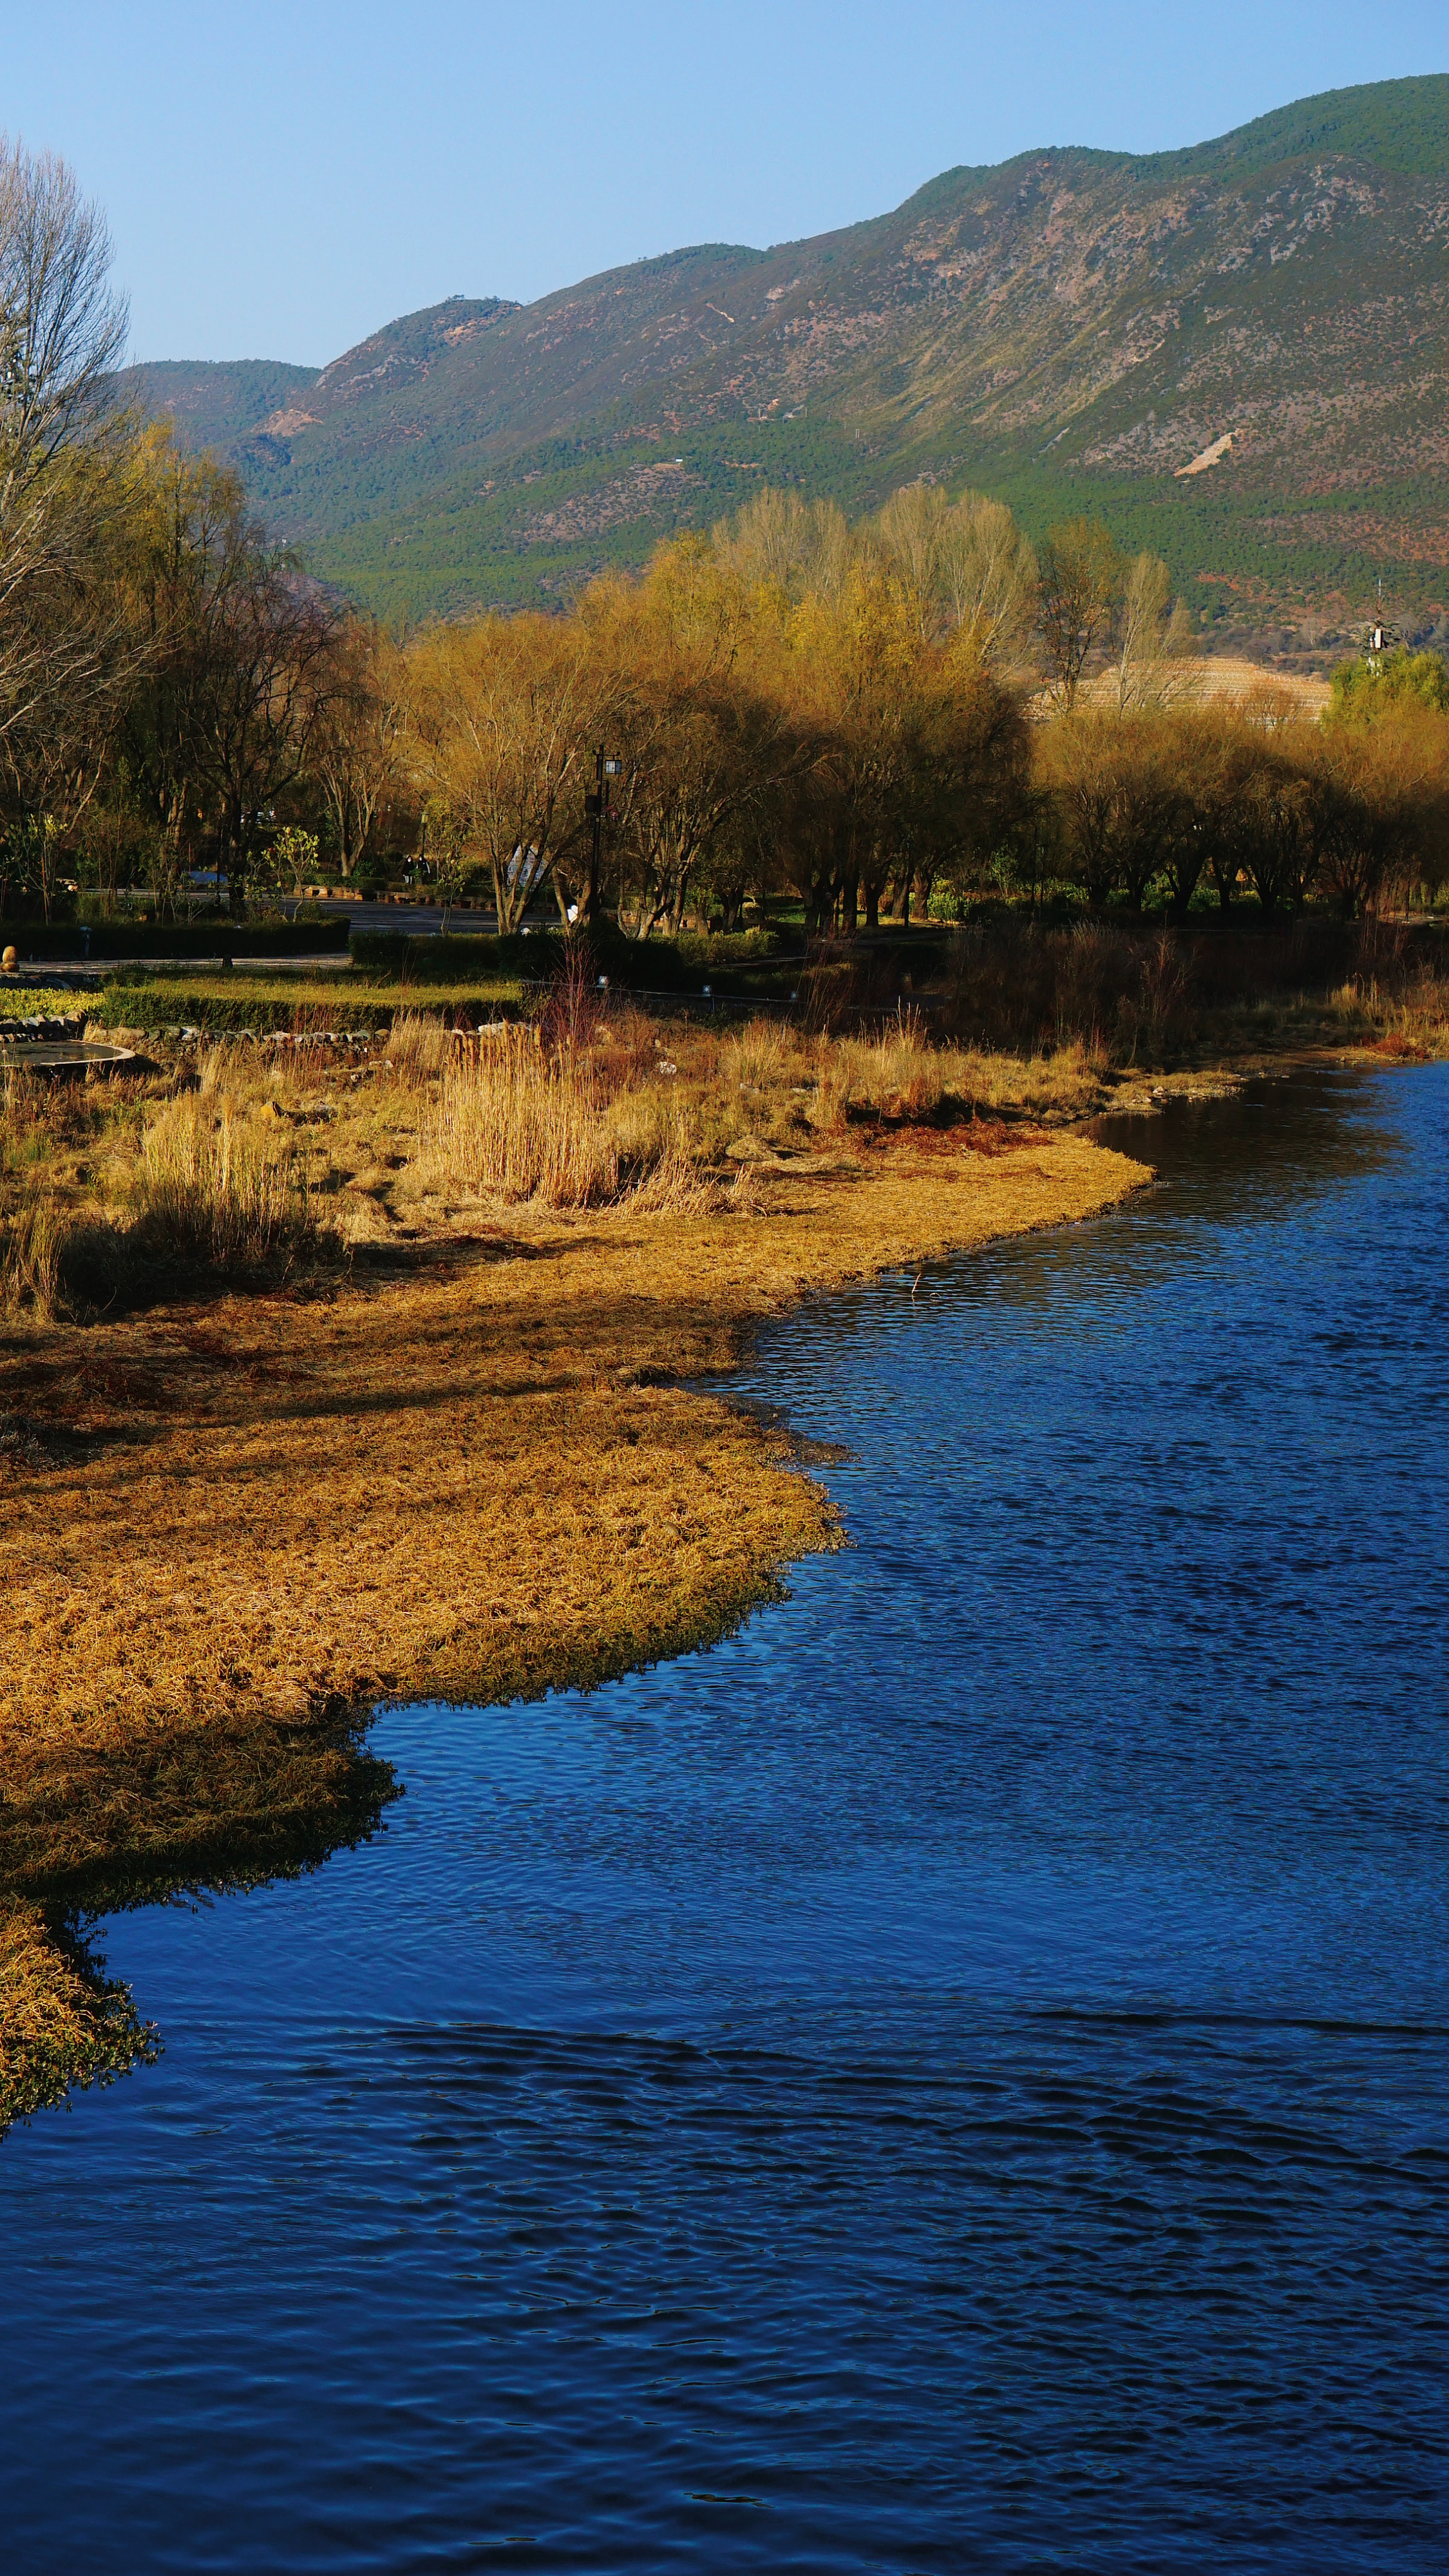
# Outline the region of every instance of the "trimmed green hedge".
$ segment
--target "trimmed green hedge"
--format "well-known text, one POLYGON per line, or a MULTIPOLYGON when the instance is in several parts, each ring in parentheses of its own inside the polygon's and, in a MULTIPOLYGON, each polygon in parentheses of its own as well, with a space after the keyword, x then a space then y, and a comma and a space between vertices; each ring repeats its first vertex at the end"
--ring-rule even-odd
MULTIPOLYGON (((642 944, 625 938, 612 923, 601 924, 587 935, 594 967, 621 988, 697 994, 703 982, 712 982, 721 994, 769 990, 779 978, 772 957, 779 944, 774 934, 757 930, 726 936, 687 935, 676 942, 655 937, 642 944)), ((503 980, 548 984, 564 965, 567 944, 560 929, 505 936, 454 931, 444 935, 417 935, 357 929, 351 933, 350 948, 355 962, 373 972, 423 985, 476 976, 482 983, 503 980)))
POLYGON ((258 957, 336 954, 346 948, 348 924, 341 918, 314 923, 234 924, 222 917, 210 922, 175 924, 126 922, 106 922, 89 924, 89 947, 84 924, 0 924, 0 946, 14 944, 21 963, 101 961, 158 957, 185 961, 213 957, 258 957))
POLYGON ((288 1001, 248 997, 243 986, 235 1000, 189 993, 182 983, 108 984, 87 1014, 108 1028, 128 1027, 154 1034, 190 1025, 218 1037, 249 1031, 258 1036, 294 1029, 297 1020, 337 1033, 364 1030, 383 1036, 390 1030, 398 1013, 395 1004, 356 1000, 342 983, 339 987, 336 1009, 325 1013, 312 1006, 301 1012, 288 1001))
POLYGON ((563 960, 563 938, 555 932, 502 938, 485 933, 422 934, 354 929, 349 944, 354 963, 373 974, 415 984, 441 984, 473 979, 483 986, 498 981, 548 981, 563 960))

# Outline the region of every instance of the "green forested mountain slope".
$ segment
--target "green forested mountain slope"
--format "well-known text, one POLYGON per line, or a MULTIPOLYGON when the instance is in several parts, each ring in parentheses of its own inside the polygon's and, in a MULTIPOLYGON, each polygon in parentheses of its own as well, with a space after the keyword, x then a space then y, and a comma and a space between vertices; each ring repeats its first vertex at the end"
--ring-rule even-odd
POLYGON ((315 381, 316 370, 272 361, 243 361, 221 364, 175 361, 140 365, 128 370, 122 382, 124 393, 151 413, 172 415, 179 437, 189 446, 231 450, 315 381))
POLYGON ((639 560, 663 532, 709 521, 764 476, 864 508, 921 472, 1002 493, 1032 526, 1082 507, 1167 554, 1202 612, 1365 596, 1376 574, 1406 603, 1449 597, 1449 80, 1439 74, 1306 100, 1202 147, 1146 158, 1060 147, 938 177, 891 215, 770 251, 709 244, 608 273, 526 307, 460 298, 392 324, 321 372, 260 366, 137 370, 139 397, 173 412, 181 438, 234 452, 261 508, 322 573, 393 614, 559 595, 604 560, 639 560))

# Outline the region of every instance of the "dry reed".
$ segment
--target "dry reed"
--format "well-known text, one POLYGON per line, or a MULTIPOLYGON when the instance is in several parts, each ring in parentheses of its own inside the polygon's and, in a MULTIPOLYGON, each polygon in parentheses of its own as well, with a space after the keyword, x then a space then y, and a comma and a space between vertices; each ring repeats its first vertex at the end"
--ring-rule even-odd
POLYGON ((63 1304, 63 1257, 67 1231, 66 1221, 46 1191, 32 1188, 0 1220, 0 1310, 10 1315, 29 1305, 46 1320, 55 1320, 63 1304))
POLYGON ((616 1196, 620 1166, 587 1068, 571 1053, 547 1060, 528 1029, 509 1029, 482 1047, 472 1061, 460 1056, 447 1066, 436 1111, 424 1124, 420 1158, 427 1175, 445 1185, 514 1202, 537 1199, 553 1207, 589 1207, 616 1196))
POLYGON ((53 1320, 61 1306, 63 1248, 67 1222, 55 1201, 49 1163, 50 1140, 35 1087, 22 1070, 7 1065, 0 1094, 0 1311, 11 1315, 30 1305, 46 1320, 53 1320))
POLYGON ((442 1073, 450 1053, 450 1034, 439 1017, 406 1012, 395 1018, 382 1052, 382 1060, 397 1077, 416 1083, 426 1083, 442 1073))
POLYGON ((847 1097, 855 1096, 872 1106, 910 1121, 934 1117, 948 1093, 960 1096, 951 1078, 961 1062, 954 1050, 941 1050, 929 1044, 919 1012, 909 1009, 885 1024, 875 1039, 843 1040, 836 1047, 847 1097))
POLYGON ((568 1047, 548 1056, 530 1027, 507 1025, 454 1050, 444 1076, 435 1113, 424 1122, 419 1161, 426 1178, 441 1186, 516 1203, 531 1201, 550 1208, 598 1208, 648 1194, 647 1204, 659 1207, 694 1203, 699 1184, 682 1118, 644 1088, 626 1087, 609 1100, 600 1074, 588 1056, 568 1047))
POLYGON ((145 1131, 132 1193, 136 1231, 152 1246, 163 1245, 184 1257, 222 1264, 265 1260, 286 1239, 315 1232, 315 1221, 287 1139, 275 1145, 255 1135, 224 1094, 219 1099, 204 1067, 201 1091, 167 1103, 145 1131))

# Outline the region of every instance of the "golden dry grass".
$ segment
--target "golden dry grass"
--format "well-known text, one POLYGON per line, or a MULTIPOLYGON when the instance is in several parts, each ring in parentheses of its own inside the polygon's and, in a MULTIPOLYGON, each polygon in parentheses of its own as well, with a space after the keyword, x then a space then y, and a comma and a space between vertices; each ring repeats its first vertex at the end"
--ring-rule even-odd
POLYGON ((267 1139, 237 1113, 225 1092, 218 1098, 211 1064, 204 1068, 200 1090, 168 1102, 148 1121, 143 1135, 135 1195, 139 1220, 161 1241, 194 1258, 220 1262, 264 1261, 298 1217, 298 1183, 289 1138, 267 1139))
POLYGON ((506 1029, 468 1060, 457 1060, 447 1068, 437 1109, 423 1128, 422 1157, 430 1176, 446 1186, 510 1203, 537 1199, 550 1206, 583 1208, 606 1203, 619 1196, 619 1150, 591 1065, 571 1050, 545 1057, 532 1029, 506 1029))

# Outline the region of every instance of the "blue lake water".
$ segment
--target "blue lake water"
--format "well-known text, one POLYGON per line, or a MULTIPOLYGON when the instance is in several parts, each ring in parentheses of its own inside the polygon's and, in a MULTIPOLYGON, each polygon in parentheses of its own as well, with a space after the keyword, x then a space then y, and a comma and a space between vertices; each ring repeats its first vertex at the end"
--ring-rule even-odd
POLYGON ((829 1474, 853 1539, 722 1647, 598 1691, 502 1711, 405 1710, 374 1731, 408 1792, 372 1843, 269 1891, 115 1917, 104 1946, 166 2041, 162 2063, 14 2132, 0 2151, 4 2558, 8 2571, 648 2571, 1439 2570, 1449 2555, 1449 1749, 1444 1654, 1449 1067, 1401 1076, 1313 1076, 1115 1133, 1164 1177, 1114 1215, 820 1304, 769 1330, 743 1388, 854 1455, 829 1474))

